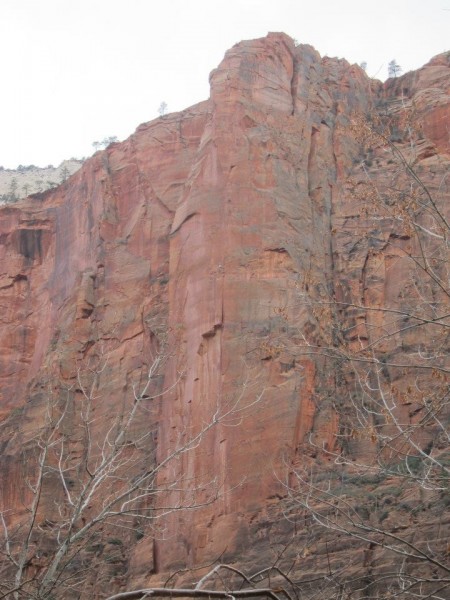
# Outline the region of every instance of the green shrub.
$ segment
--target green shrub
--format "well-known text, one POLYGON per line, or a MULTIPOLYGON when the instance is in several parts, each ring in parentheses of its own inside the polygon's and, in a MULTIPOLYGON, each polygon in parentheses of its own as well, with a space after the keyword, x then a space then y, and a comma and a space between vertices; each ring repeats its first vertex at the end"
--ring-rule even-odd
POLYGON ((108 543, 114 545, 121 546, 123 545, 123 541, 121 539, 117 538, 111 538, 107 540, 108 543))

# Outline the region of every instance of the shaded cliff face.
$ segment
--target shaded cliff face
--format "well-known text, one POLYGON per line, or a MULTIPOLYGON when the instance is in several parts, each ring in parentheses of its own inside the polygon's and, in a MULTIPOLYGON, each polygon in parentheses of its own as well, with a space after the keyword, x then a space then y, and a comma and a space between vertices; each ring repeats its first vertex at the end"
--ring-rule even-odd
MULTIPOLYGON (((274 546, 291 538, 292 525, 283 518, 282 495, 286 465, 316 465, 325 470, 332 459, 316 451, 339 452, 343 428, 348 427, 348 401, 355 382, 351 369, 333 359, 339 352, 353 352, 381 337, 380 332, 392 333, 390 314, 355 315, 349 305, 416 309, 420 301, 410 266, 402 258, 415 244, 403 223, 373 203, 370 191, 382 194, 409 184, 408 174, 400 171, 382 137, 369 144, 363 124, 378 109, 399 133, 413 127, 421 132, 414 146, 400 133, 396 141, 428 185, 448 207, 449 187, 443 176, 449 164, 449 76, 448 56, 437 57, 421 70, 383 84, 369 80, 361 69, 344 61, 320 57, 310 46, 297 46, 284 34, 269 34, 266 38, 237 44, 211 76, 211 97, 206 102, 139 127, 129 139, 95 155, 61 187, 0 210, 0 294, 2 309, 0 360, 0 411, 4 423, 2 468, 9 478, 2 497, 3 508, 20 503, 20 448, 42 414, 49 393, 75 388, 77 372, 93 356, 108 356, 97 387, 104 413, 118 410, 151 362, 151 342, 164 332, 168 360, 158 389, 170 391, 162 395, 144 427, 155 431, 155 460, 164 458, 183 432, 193 432, 237 402, 240 412, 215 426, 194 451, 185 454, 173 468, 172 479, 215 481, 219 498, 198 511, 171 514, 151 547, 136 544, 129 550, 125 586, 138 585, 180 566, 196 567, 221 555, 259 568, 271 562, 274 546)), ((390 362, 405 360, 422 340, 417 332, 390 335, 374 349, 389 356, 390 362)), ((370 439, 352 440, 349 452, 353 460, 364 461, 374 453, 370 439)), ((315 557, 304 555, 304 571, 325 569, 325 552, 318 545, 315 557)), ((392 376, 401 392, 407 384, 408 373, 392 376)), ((435 304, 448 305, 448 297, 436 291, 435 304)))

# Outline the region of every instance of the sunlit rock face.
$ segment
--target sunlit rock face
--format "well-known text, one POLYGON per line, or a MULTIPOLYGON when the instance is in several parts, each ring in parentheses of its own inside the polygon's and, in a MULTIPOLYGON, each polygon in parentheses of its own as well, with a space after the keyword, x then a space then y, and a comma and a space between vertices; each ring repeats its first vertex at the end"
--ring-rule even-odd
MULTIPOLYGON (((368 78, 362 69, 343 60, 321 57, 311 46, 297 45, 285 34, 276 34, 235 45, 211 74, 210 100, 140 126, 131 137, 96 154, 62 186, 0 209, 0 299, 2 310, 0 340, 0 412, 3 423, 1 467, 8 483, 3 487, 2 507, 19 505, 21 447, 31 439, 34 425, 42 421, 48 397, 68 390, 78 397, 77 376, 92 361, 105 360, 97 388, 101 415, 115 412, 130 399, 151 364, 155 342, 165 349, 164 369, 153 388, 159 392, 141 425, 154 433, 154 461, 158 461, 210 423, 215 414, 220 418, 194 449, 180 456, 161 477, 160 487, 177 480, 179 488, 199 487, 194 503, 206 503, 200 509, 170 513, 160 525, 152 541, 128 537, 124 572, 115 580, 113 591, 161 580, 176 568, 194 568, 217 559, 256 569, 271 564, 277 551, 292 538, 294 524, 285 518, 286 472, 304 466, 327 470, 332 460, 328 453, 340 452, 349 396, 355 384, 349 368, 330 359, 325 348, 341 346, 348 354, 390 331, 390 315, 378 312, 364 319, 336 304, 402 307, 413 297, 412 273, 402 258, 413 242, 400 221, 368 210, 362 189, 368 184, 380 192, 410 184, 408 177, 391 159, 389 145, 378 140, 367 157, 357 129, 382 106, 400 132, 414 126, 421 134, 414 147, 400 133, 397 142, 406 154, 416 152, 415 165, 429 189, 449 201, 449 183, 441 178, 449 163, 449 57, 443 54, 418 71, 383 84, 368 78), (333 336, 338 323, 341 336, 333 336)), ((351 541, 325 547, 318 539, 304 555, 298 573, 326 572, 327 551, 336 558, 352 555, 351 541)), ((389 336, 375 350, 400 360, 424 333, 418 330, 389 336)), ((350 458, 363 462, 374 453, 371 438, 351 441, 350 458)), ((180 492, 171 490, 161 502, 178 503, 180 492)), ((405 389, 407 374, 395 376, 399 391, 405 389)), ((102 565, 98 582, 108 577, 107 567, 102 565)), ((427 536, 433 534, 433 518, 427 525, 427 536)), ((436 290, 436 302, 446 302, 436 290)))

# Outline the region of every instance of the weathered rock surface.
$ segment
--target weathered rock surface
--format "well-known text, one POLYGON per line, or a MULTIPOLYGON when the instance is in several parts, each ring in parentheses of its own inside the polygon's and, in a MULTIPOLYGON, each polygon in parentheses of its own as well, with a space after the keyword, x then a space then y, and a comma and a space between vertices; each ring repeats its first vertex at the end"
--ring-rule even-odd
MULTIPOLYGON (((417 306, 411 272, 402 259, 404 248, 412 243, 397 220, 366 210, 365 184, 382 191, 408 179, 390 159, 389 146, 378 141, 367 158, 354 127, 381 103, 402 133, 407 125, 421 130, 415 146, 401 136, 397 141, 406 154, 416 152, 416 166, 432 192, 438 192, 448 208, 449 184, 443 176, 450 163, 449 126, 450 55, 438 56, 420 70, 384 84, 369 79, 359 67, 342 60, 321 58, 311 46, 296 46, 285 34, 269 34, 266 38, 237 44, 211 74, 211 95, 209 101, 140 126, 130 138, 96 154, 61 187, 0 209, 0 301, 1 305, 0 362, 0 408, 3 424, 1 467, 3 508, 20 503, 20 448, 42 411, 49 393, 75 385, 77 370, 92 355, 109 355, 98 390, 106 411, 114 411, 132 392, 150 361, 150 339, 164 329, 169 355, 161 389, 167 389, 145 427, 156 431, 156 457, 164 458, 182 434, 199 431, 217 410, 223 415, 237 400, 239 410, 213 428, 198 447, 178 460, 173 474, 191 482, 215 481, 219 499, 198 510, 171 514, 154 542, 139 541, 129 550, 126 574, 116 585, 128 587, 159 580, 177 567, 194 568, 218 558, 262 569, 292 536, 293 524, 283 516, 282 496, 286 465, 312 465, 317 455, 310 443, 325 451, 338 451, 352 379, 345 365, 339 370, 318 348, 342 343, 346 352, 372 342, 390 329, 389 313, 360 317, 347 310, 330 310, 330 303, 399 307, 417 306), (337 318, 346 343, 329 339, 337 318)), ((318 538, 303 555, 297 573, 326 572, 328 550, 339 563, 351 555, 351 543, 325 547, 318 538)), ((420 334, 407 332, 388 337, 375 349, 399 360, 410 356, 420 334)), ((354 440, 350 452, 354 459, 364 461, 373 451, 370 440, 354 440)), ((448 297, 437 293, 436 302, 448 306, 448 297)), ((405 377, 395 377, 400 392, 406 385, 405 377)), ((432 516, 425 535, 435 535, 432 516)), ((328 463, 322 456, 317 469, 328 463)))

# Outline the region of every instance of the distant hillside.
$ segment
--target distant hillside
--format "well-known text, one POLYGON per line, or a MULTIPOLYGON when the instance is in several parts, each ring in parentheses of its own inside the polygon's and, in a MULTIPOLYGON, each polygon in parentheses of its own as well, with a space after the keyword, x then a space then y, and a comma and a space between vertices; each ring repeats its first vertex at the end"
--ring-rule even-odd
POLYGON ((44 191, 48 189, 56 187, 62 183, 82 166, 84 160, 73 159, 63 161, 57 168, 50 165, 44 168, 40 168, 33 165, 25 166, 21 165, 16 169, 5 169, 0 166, 0 204, 5 204, 10 202, 14 202, 31 194, 44 191))

